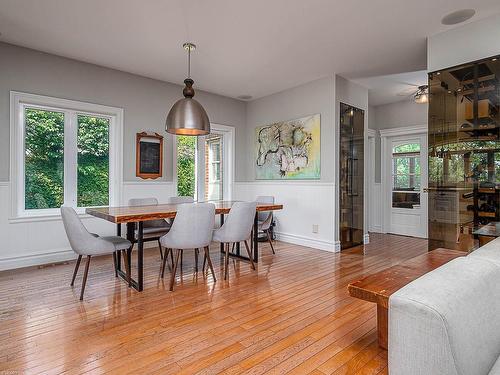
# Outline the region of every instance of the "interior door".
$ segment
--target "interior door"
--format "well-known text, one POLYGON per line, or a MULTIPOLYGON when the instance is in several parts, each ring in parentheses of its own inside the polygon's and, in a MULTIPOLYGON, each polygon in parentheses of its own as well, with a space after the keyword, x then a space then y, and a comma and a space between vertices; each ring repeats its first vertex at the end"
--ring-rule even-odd
POLYGON ((389 232, 395 234, 427 238, 427 216, 428 208, 427 193, 423 190, 427 183, 427 134, 421 134, 412 136, 396 137, 391 137, 387 143, 389 148, 386 152, 386 160, 388 173, 385 178, 391 180, 384 185, 390 187, 389 196, 389 232))

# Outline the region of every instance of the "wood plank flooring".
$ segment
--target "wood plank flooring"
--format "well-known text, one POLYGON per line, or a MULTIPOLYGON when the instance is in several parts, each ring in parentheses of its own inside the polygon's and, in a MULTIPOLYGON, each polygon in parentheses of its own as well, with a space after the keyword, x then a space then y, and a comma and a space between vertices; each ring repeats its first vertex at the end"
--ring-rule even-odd
POLYGON ((185 250, 183 269, 173 293, 168 291, 168 271, 164 280, 159 277, 160 259, 158 249, 147 249, 145 260, 145 290, 141 293, 129 288, 113 274, 111 257, 93 258, 83 304, 78 301, 82 270, 77 278, 74 289, 69 286, 74 262, 52 266, 0 272, 0 374, 119 374, 383 374, 387 373, 387 353, 378 347, 376 339, 375 305, 349 297, 346 284, 373 272, 378 271, 425 252, 427 248, 427 240, 390 235, 371 234, 371 244, 361 247, 336 254, 285 243, 277 242, 274 257, 267 244, 261 244, 261 259, 257 271, 252 271, 248 263, 232 260, 229 280, 224 282, 218 246, 214 244, 211 251, 218 282, 214 282, 210 274, 194 273, 194 253, 185 250))

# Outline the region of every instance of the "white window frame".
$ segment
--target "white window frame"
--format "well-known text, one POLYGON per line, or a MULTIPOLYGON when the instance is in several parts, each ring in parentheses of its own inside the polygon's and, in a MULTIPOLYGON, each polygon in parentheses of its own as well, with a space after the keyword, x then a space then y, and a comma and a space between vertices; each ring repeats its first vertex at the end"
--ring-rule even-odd
MULTIPOLYGON (((26 93, 10 91, 10 167, 11 197, 11 220, 53 217, 60 217, 60 212, 59 208, 28 210, 25 209, 25 125, 24 117, 26 108, 39 108, 65 113, 65 125, 64 148, 75 147, 77 140, 77 125, 75 121, 78 114, 99 116, 109 119, 109 205, 119 205, 121 201, 122 190, 123 150, 123 109, 84 102, 26 93)), ((64 154, 64 204, 75 208, 79 214, 84 214, 85 208, 77 208, 76 195, 77 181, 76 154, 64 154)))

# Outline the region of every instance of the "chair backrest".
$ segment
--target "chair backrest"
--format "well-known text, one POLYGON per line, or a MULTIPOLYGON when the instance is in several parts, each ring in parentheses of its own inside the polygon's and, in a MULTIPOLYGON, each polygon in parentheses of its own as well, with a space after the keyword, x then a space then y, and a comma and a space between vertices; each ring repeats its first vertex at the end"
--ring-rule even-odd
MULTIPOLYGON (((158 201, 157 198, 153 197, 149 197, 145 198, 133 198, 129 199, 128 204, 130 206, 139 206, 158 205, 158 201)), ((143 223, 144 227, 154 227, 163 226, 161 225, 166 223, 163 219, 160 219, 156 220, 152 220, 146 221, 143 223)))
POLYGON ((183 204, 179 206, 175 219, 169 232, 166 236, 168 236, 171 248, 186 249, 197 248, 202 248, 210 245, 212 238, 212 234, 215 221, 215 205, 211 203, 192 203, 190 204, 183 204))
MULTIPOLYGON (((259 212, 258 215, 258 220, 264 222, 266 227, 265 229, 266 229, 270 226, 272 219, 272 211, 265 211, 263 212, 259 212)), ((274 204, 274 196, 257 196, 256 201, 258 203, 265 203, 274 204)))
POLYGON ((171 204, 177 204, 190 203, 194 203, 194 198, 189 196, 174 196, 168 198, 168 203, 171 204))
POLYGON ((92 250, 95 246, 96 242, 101 242, 88 231, 83 224, 74 209, 70 207, 62 206, 61 209, 61 213, 62 219, 67 236, 73 251, 81 255, 86 255, 92 252, 92 250))
POLYGON ((229 213, 226 218, 223 225, 219 230, 221 242, 238 242, 246 240, 250 238, 252 228, 256 210, 257 202, 237 202, 232 205, 229 213))

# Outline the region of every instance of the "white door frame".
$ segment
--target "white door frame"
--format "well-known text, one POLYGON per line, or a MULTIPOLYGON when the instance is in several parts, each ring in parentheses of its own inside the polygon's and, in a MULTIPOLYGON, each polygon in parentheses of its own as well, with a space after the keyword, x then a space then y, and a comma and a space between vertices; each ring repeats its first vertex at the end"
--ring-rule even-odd
MULTIPOLYGON (((224 200, 232 200, 235 174, 235 128, 232 126, 211 123, 211 129, 223 135, 223 160, 223 170, 225 174, 223 184, 223 192, 224 200)), ((196 197, 198 201, 204 201, 204 178, 200 178, 200 176, 204 176, 205 156, 205 152, 200 152, 204 147, 205 136, 199 136, 197 140, 195 170, 196 188, 196 197)), ((177 151, 176 138, 174 135, 173 148, 173 174, 174 192, 177 196, 177 151)))
MULTIPOLYGON (((418 140, 421 145, 421 188, 420 192, 421 204, 421 208, 419 214, 421 217, 421 226, 416 231, 419 237, 427 238, 428 205, 427 198, 427 193, 423 190, 427 185, 428 172, 427 131, 427 125, 420 125, 415 126, 385 129, 380 130, 381 142, 381 175, 382 197, 382 229, 383 233, 387 233, 391 232, 391 218, 393 210, 392 205, 392 148, 393 142, 404 141, 418 140)), ((416 214, 413 210, 397 209, 403 212, 410 214, 416 214)))
MULTIPOLYGON (((232 200, 234 183, 234 176, 235 154, 234 150, 235 138, 235 127, 219 124, 211 124, 211 130, 223 136, 223 163, 222 167, 223 173, 223 200, 232 200)), ((197 150, 201 150, 197 153, 197 175, 197 193, 198 201, 203 201, 205 192, 205 179, 199 176, 205 176, 205 152, 201 152, 205 146, 205 137, 198 137, 197 150)))

